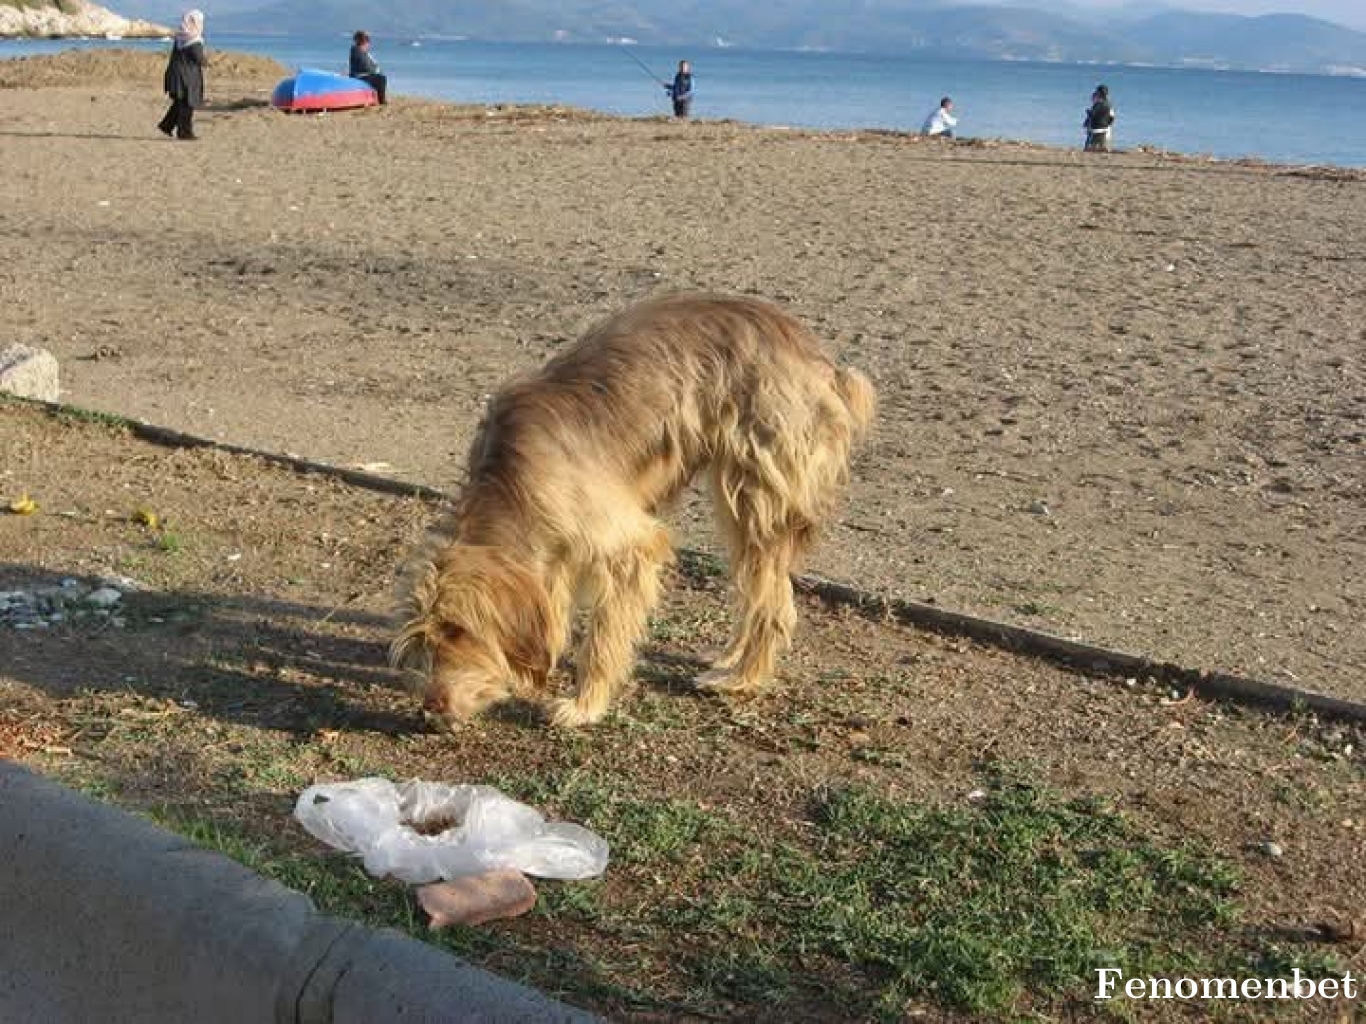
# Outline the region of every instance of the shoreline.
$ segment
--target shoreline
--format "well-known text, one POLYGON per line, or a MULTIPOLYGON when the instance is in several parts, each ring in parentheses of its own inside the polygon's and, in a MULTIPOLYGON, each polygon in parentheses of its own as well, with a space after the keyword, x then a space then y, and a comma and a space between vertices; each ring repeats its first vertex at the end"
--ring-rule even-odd
MULTIPOLYGON (((1349 152, 1335 152, 1335 147, 1325 147, 1329 151, 1323 156, 1299 156, 1303 152, 1313 152, 1316 147, 1301 140, 1299 145, 1278 144, 1283 154, 1269 156, 1240 151, 1243 147, 1217 135, 1197 140, 1213 143, 1208 146, 1178 144, 1185 131, 1174 133, 1176 143, 1143 141, 1154 136, 1161 138, 1165 134, 1148 125, 1146 129, 1130 128, 1123 134, 1134 143, 1114 151, 1169 156, 1182 156, 1201 161, 1220 161, 1241 164, 1263 163, 1275 166, 1307 168, 1336 168, 1350 172, 1366 171, 1366 159, 1349 152)), ((917 135, 916 126, 891 123, 876 118, 860 123, 842 109, 839 120, 812 118, 812 124, 794 124, 785 116, 697 118, 725 123, 737 123, 759 128, 807 132, 885 132, 909 135, 917 135)), ((1060 138, 1055 124, 1042 133, 1044 138, 1031 138, 998 130, 989 125, 978 125, 978 133, 965 136, 960 141, 991 146, 1000 145, 1027 145, 1065 151, 1081 145, 1081 131, 1077 130, 1075 144, 1070 136, 1060 138)), ((1090 73, 1104 70, 1145 72, 1157 70, 1176 73, 1211 74, 1211 69, 1151 65, 1096 65, 1038 61, 962 61, 966 67, 975 64, 994 69, 1023 65, 1051 70, 1070 69, 1090 73)), ((405 70, 400 64, 400 70, 389 69, 394 95, 428 102, 504 106, 541 104, 539 99, 490 100, 485 103, 442 95, 443 87, 435 86, 431 92, 403 92, 404 75, 424 77, 419 65, 405 70)), ((249 45, 256 42, 264 44, 273 39, 297 39, 301 54, 310 53, 319 41, 295 36, 252 36, 230 35, 224 52, 236 52, 264 59, 277 59, 249 45)), ((565 99, 565 105, 578 107, 603 117, 648 118, 655 116, 653 112, 614 109, 576 100, 571 89, 565 99)), ((1297 72, 1248 71, 1240 69, 1226 69, 1223 74, 1299 76, 1318 81, 1352 80, 1358 76, 1297 72)), ((104 40, 91 36, 83 40, 69 40, 86 46, 74 45, 58 52, 91 50, 97 52, 104 49, 104 40)), ((547 44, 539 44, 539 48, 556 51, 575 47, 588 51, 603 51, 617 48, 591 44, 547 44)), ((504 43, 476 43, 479 49, 492 52, 523 45, 504 43)), ((314 55, 292 62, 301 66, 309 66, 310 61, 321 67, 327 65, 324 58, 314 55)), ((24 59, 24 55, 7 56, 0 44, 0 64, 7 60, 24 59)), ((836 59, 849 59, 868 55, 828 54, 836 59)), ((766 54, 790 52, 781 51, 751 51, 761 57, 766 54)), ((395 49, 406 56, 407 48, 397 44, 395 49)), ((32 39, 34 43, 64 41, 32 39)), ((21 47, 24 40, 10 40, 21 47)), ((873 107, 874 114, 886 112, 873 107)), ((785 110, 779 114, 791 114, 795 111, 785 110)))

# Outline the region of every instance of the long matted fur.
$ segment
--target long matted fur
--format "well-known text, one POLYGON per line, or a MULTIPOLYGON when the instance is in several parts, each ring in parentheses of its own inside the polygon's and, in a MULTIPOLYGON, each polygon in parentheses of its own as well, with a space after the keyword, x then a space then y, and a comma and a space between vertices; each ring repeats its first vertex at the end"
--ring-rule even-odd
POLYGON ((830 512, 847 474, 851 447, 866 431, 876 407, 873 389, 862 373, 834 366, 810 330, 771 304, 744 298, 680 295, 640 303, 605 321, 534 374, 508 385, 492 398, 469 454, 468 478, 452 515, 415 568, 405 602, 405 622, 391 649, 394 663, 421 672, 426 711, 449 726, 508 696, 545 698, 548 677, 568 642, 575 608, 585 608, 588 619, 576 658, 577 696, 551 704, 552 722, 569 727, 598 721, 632 670, 636 646, 659 595, 661 569, 672 557, 669 535, 658 516, 698 472, 708 473, 717 524, 729 547, 737 620, 732 642, 699 684, 715 692, 753 692, 767 683, 796 623, 789 574, 830 512))

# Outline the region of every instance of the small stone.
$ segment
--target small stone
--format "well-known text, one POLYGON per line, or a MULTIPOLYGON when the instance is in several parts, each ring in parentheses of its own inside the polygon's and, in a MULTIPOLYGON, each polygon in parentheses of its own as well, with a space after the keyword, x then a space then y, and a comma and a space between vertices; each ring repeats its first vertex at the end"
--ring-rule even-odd
POLYGON ((89 604, 102 608, 111 608, 122 600, 122 592, 112 587, 103 587, 85 596, 85 601, 89 604))
POLYGON ((55 403, 59 397, 59 367, 56 359, 49 351, 20 344, 14 344, 0 350, 0 392, 6 392, 16 396, 55 403))
POLYGON ((1281 845, 1273 841, 1264 841, 1260 847, 1262 853, 1272 859, 1281 859, 1284 855, 1284 850, 1281 845))
POLYGON ((986 799, 988 795, 986 791, 982 789, 975 789, 966 794, 966 799, 971 802, 979 802, 986 799))
POLYGON ((1051 515, 1051 509, 1044 501, 1035 499, 1028 507, 1027 511, 1031 514, 1046 516, 1051 515))

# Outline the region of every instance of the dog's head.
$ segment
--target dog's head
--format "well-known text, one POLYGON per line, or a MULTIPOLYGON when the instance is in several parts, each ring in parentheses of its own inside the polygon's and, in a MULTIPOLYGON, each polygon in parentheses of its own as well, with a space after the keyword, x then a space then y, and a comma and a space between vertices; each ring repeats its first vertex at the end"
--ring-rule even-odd
POLYGON ((447 728, 469 719, 494 702, 529 691, 544 689, 552 664, 547 638, 549 607, 547 595, 536 574, 504 549, 456 544, 442 550, 416 572, 406 601, 407 618, 390 649, 391 664, 417 673, 428 717, 447 728))

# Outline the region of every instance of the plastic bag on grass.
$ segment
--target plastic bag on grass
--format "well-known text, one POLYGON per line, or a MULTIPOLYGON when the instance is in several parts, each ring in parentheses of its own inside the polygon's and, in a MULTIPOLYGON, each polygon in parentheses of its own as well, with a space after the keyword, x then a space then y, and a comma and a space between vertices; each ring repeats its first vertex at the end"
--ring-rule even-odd
POLYGON ((605 870, 609 854, 608 844, 591 831, 571 823, 547 823, 539 811, 511 799, 492 787, 412 781, 399 785, 382 778, 366 778, 351 782, 314 785, 303 792, 296 803, 295 817, 310 834, 335 848, 360 855, 368 872, 378 877, 390 875, 413 885, 455 878, 507 867, 538 877, 571 880, 597 876, 605 870))

